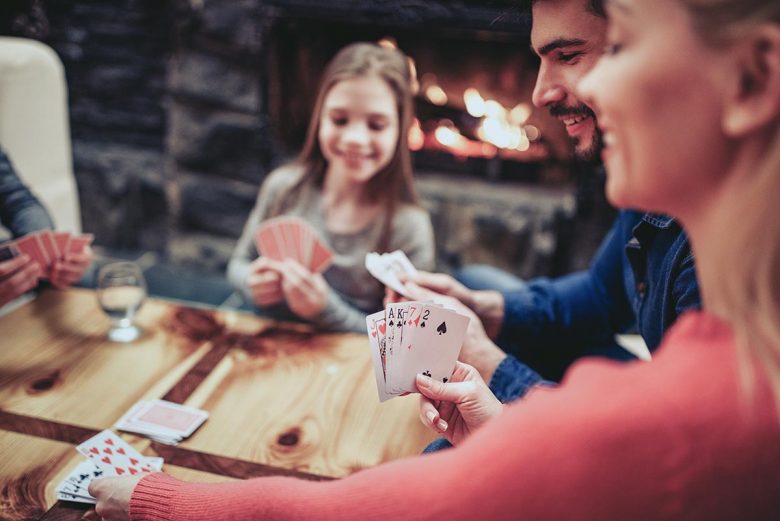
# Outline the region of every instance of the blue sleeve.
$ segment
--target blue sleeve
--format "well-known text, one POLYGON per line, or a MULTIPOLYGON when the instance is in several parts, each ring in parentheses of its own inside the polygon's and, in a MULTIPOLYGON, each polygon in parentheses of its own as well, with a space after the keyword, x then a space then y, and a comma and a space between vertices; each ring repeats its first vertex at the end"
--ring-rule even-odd
POLYGON ((53 223, 48 213, 36 198, 22 182, 16 174, 7 156, 0 149, 0 222, 11 231, 14 237, 18 237, 34 231, 46 228, 53 228, 53 223))
POLYGON ((507 403, 522 397, 533 387, 540 384, 550 384, 550 382, 545 382, 539 374, 521 362, 511 355, 508 355, 498 366, 492 376, 489 384, 489 388, 498 399, 503 403, 507 403))
POLYGON ((623 330, 633 322, 633 312, 627 297, 623 275, 625 246, 638 219, 633 212, 623 212, 618 218, 596 254, 588 270, 554 279, 541 278, 532 281, 523 289, 504 293, 505 313, 502 329, 497 343, 507 352, 515 355, 535 368, 546 361, 558 365, 566 366, 583 353, 586 348, 612 342, 614 333, 623 330))

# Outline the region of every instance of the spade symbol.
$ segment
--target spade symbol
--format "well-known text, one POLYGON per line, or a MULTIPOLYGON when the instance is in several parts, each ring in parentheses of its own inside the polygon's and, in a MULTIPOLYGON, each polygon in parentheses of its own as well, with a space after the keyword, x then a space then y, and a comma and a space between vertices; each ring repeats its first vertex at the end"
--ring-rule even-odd
POLYGON ((393 327, 394 326, 394 322, 395 321, 391 320, 390 319, 389 326, 393 327))
POLYGON ((445 334, 447 331, 446 323, 444 322, 443 322, 437 327, 437 331, 439 335, 445 334))
POLYGON ((431 377, 431 373, 429 371, 425 371, 422 373, 424 376, 431 377))
POLYGON ((448 379, 449 378, 444 377, 446 378, 443 378, 443 383, 447 383, 448 379))
POLYGON ((425 326, 426 328, 426 323, 424 320, 422 323, 421 321, 420 327, 424 328, 425 326))

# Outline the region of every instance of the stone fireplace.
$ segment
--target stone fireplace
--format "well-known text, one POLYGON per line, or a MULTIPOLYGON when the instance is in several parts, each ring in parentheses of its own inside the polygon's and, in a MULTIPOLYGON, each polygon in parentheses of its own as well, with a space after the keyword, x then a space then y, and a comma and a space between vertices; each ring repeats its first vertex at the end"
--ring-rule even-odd
POLYGON ((95 233, 97 244, 115 249, 152 250, 176 266, 214 272, 223 270, 266 173, 298 152, 322 69, 336 51, 351 41, 390 38, 415 61, 422 88, 415 101, 421 128, 435 141, 438 126, 449 126, 443 136, 461 136, 449 146, 439 140, 414 152, 418 188, 434 220, 440 269, 483 261, 509 269, 524 277, 562 272, 582 266, 602 233, 604 224, 573 219, 599 189, 583 190, 583 178, 572 173, 569 148, 559 126, 542 111, 529 108, 537 64, 528 47, 529 19, 506 2, 394 0, 367 2, 348 0, 131 0, 107 3, 82 0, 73 2, 44 4, 50 28, 42 39, 54 47, 65 64, 69 84, 75 168, 78 182, 85 230, 95 233), (477 125, 485 118, 470 113, 463 93, 474 88, 484 102, 493 100, 508 113, 519 106, 525 143, 503 149, 488 142, 487 154, 464 154, 457 144, 476 143, 484 149, 477 125), (442 104, 439 90, 448 98, 442 104))

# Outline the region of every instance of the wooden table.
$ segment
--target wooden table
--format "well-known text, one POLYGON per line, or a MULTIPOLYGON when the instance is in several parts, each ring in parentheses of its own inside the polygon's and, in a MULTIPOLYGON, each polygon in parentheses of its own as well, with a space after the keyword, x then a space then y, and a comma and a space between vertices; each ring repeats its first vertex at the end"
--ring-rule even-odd
POLYGON ((398 398, 380 405, 377 398, 367 339, 361 334, 318 334, 301 325, 276 323, 240 312, 200 309, 155 299, 146 301, 137 318, 145 333, 133 344, 114 344, 105 339, 109 319, 100 312, 93 290, 73 289, 65 291, 48 290, 34 300, 0 319, 0 519, 81 519, 89 508, 56 501, 55 487, 82 458, 73 447, 103 429, 108 428, 132 405, 142 399, 161 398, 209 410, 210 418, 195 434, 175 448, 127 434, 121 435, 146 455, 160 455, 166 459, 165 471, 187 479, 214 481, 283 474, 310 479, 336 478, 385 461, 418 454, 433 437, 417 420, 417 397, 398 398))

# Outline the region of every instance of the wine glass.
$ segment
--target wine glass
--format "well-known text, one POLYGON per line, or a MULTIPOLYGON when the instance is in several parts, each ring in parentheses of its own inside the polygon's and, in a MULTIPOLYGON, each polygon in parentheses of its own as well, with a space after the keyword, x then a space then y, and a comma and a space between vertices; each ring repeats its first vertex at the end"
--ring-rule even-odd
POLYGON ((98 272, 97 293, 98 301, 104 312, 108 315, 112 323, 107 335, 110 341, 125 343, 135 341, 140 335, 141 329, 133 323, 134 317, 146 296, 146 283, 139 266, 132 262, 115 262, 103 266, 98 272))

